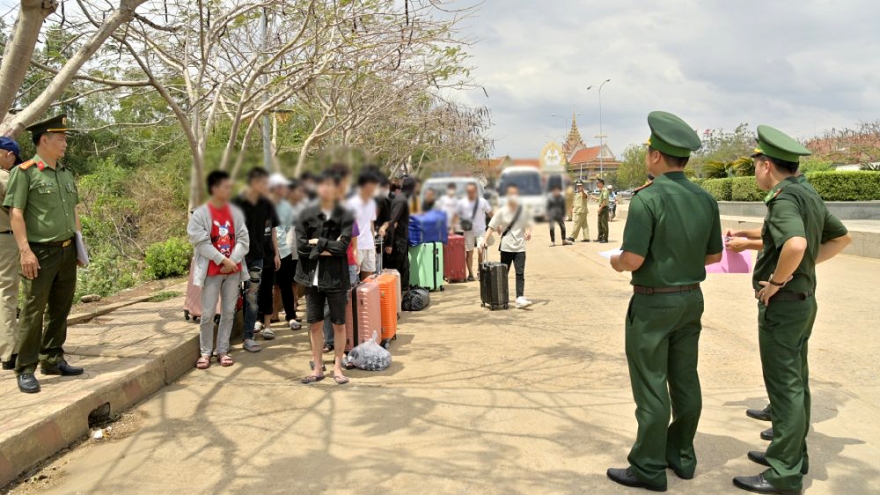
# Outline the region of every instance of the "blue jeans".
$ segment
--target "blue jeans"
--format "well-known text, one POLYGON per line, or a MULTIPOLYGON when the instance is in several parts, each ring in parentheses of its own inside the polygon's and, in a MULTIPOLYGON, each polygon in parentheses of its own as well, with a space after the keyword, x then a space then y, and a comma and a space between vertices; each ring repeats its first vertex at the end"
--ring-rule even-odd
MULTIPOLYGON (((259 307, 257 293, 260 287, 254 284, 249 281, 245 283, 244 313, 243 318, 243 337, 245 340, 250 339, 254 339, 254 330, 258 315, 259 307)), ((263 260, 250 260, 247 265, 248 269, 258 268, 262 270, 263 266, 263 260)))

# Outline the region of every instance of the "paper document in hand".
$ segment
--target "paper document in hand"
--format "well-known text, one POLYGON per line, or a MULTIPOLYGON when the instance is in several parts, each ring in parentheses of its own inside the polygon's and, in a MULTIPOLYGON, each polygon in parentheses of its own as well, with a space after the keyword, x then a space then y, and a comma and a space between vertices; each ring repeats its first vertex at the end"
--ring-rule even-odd
POLYGON ((614 249, 598 253, 603 257, 609 259, 610 259, 615 255, 623 254, 621 253, 624 252, 620 249, 614 249))
POLYGON ((77 252, 77 259, 80 264, 84 267, 89 265, 89 258, 86 247, 83 240, 81 232, 76 232, 75 237, 76 246, 77 252))
POLYGON ((739 253, 725 248, 722 252, 722 258, 721 262, 706 266, 707 273, 751 273, 752 269, 752 255, 750 251, 746 251, 739 253))

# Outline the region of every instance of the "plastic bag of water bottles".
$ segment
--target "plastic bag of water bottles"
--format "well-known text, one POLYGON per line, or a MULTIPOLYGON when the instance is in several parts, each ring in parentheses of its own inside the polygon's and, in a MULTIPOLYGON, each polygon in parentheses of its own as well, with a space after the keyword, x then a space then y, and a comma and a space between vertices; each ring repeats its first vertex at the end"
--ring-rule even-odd
POLYGON ((378 334, 374 331, 371 339, 353 348, 349 353, 347 359, 347 364, 363 370, 374 371, 381 371, 386 369, 391 365, 392 359, 390 352, 378 344, 378 334))

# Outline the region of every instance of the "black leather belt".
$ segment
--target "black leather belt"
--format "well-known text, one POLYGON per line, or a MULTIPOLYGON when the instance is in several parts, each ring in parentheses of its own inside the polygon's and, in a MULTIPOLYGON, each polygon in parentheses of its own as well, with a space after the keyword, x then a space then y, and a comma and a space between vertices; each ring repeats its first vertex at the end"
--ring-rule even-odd
POLYGON ((73 244, 73 238, 62 241, 57 241, 37 243, 29 243, 34 246, 51 247, 57 247, 66 248, 73 244))
POLYGON ((9 230, 7 231, 0 231, 0 235, 12 235, 13 233, 13 231, 9 230))
POLYGON ((641 295, 668 294, 688 292, 700 289, 700 284, 691 284, 682 286, 653 288, 653 287, 633 286, 634 293, 641 295))
MULTIPOLYGON (((804 301, 814 296, 814 292, 810 291, 805 293, 783 292, 777 292, 771 299, 771 301, 804 301)), ((758 292, 760 292, 755 290, 756 298, 758 298, 758 292)))

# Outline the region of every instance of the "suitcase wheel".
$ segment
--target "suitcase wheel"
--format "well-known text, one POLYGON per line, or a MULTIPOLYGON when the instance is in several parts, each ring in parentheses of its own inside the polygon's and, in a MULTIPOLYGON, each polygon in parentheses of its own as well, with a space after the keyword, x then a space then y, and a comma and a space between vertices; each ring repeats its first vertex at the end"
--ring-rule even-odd
POLYGON ((221 315, 215 315, 214 318, 214 323, 218 325, 219 325, 220 321, 221 315))
POLYGON ((185 321, 189 321, 192 319, 188 310, 184 310, 183 312, 185 321))
POLYGON ((441 292, 445 291, 445 287, 442 286, 439 288, 441 292))
POLYGON ((196 323, 200 323, 201 318, 198 316, 193 316, 192 319, 192 321, 196 323))
POLYGON ((506 310, 510 309, 509 308, 509 305, 507 304, 506 304, 502 307, 506 310))
POLYGON ((494 311, 495 310, 495 306, 493 305, 488 306, 490 307, 490 311, 494 311))

